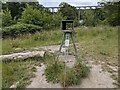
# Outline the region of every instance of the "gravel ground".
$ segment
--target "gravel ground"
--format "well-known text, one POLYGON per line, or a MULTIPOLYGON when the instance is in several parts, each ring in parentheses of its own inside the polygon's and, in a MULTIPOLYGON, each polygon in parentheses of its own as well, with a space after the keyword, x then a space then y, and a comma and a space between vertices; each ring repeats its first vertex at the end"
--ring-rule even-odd
POLYGON ((35 67, 37 68, 37 72, 35 72, 36 77, 31 79, 32 83, 25 88, 61 88, 60 84, 55 84, 49 83, 47 82, 44 74, 45 66, 44 64, 41 64, 41 67, 35 67))
MULTIPOLYGON (((112 84, 114 80, 111 78, 109 73, 108 72, 104 72, 101 67, 101 65, 96 65, 89 62, 89 66, 91 66, 90 73, 88 77, 83 79, 84 80, 82 80, 80 85, 73 86, 67 87, 70 88, 112 88, 116 87, 112 84)), ((28 86, 25 88, 61 88, 63 87, 59 84, 56 84, 48 83, 46 80, 45 76, 43 74, 45 69, 45 65, 43 63, 41 67, 35 67, 37 68, 37 72, 36 73, 35 71, 36 77, 31 79, 32 81, 32 83, 28 86)))
MULTIPOLYGON (((112 88, 117 87, 113 85, 114 80, 111 78, 109 73, 104 71, 103 69, 102 71, 102 68, 100 64, 98 65, 94 63, 94 61, 88 58, 87 62, 89 63, 87 65, 91 67, 89 76, 86 78, 85 78, 82 80, 80 85, 68 87, 71 88, 112 88)), ((26 86, 26 88, 61 88, 63 87, 59 84, 56 84, 48 83, 46 80, 45 76, 43 74, 45 69, 45 65, 43 64, 42 63, 41 67, 37 67, 39 66, 35 67, 37 68, 37 72, 35 72, 36 77, 31 79, 31 81, 32 81, 30 85, 26 86)), ((37 49, 42 50, 40 49, 46 50, 52 51, 50 50, 54 51, 53 52, 58 50, 59 48, 59 46, 58 45, 54 45, 52 46, 45 46, 37 48, 37 49)), ((74 65, 75 61, 75 57, 71 55, 70 55, 66 57, 67 64, 70 68, 71 67, 74 65)), ((60 57, 62 61, 64 58, 64 56, 62 55, 60 57)), ((17 53, 13 53, 15 54, 10 54, 14 56, 15 55, 17 55, 17 53)), ((25 55, 25 52, 22 52, 22 55, 25 55)), ((64 51, 64 48, 61 50, 64 51)), ((10 58, 10 55, 6 55, 9 56, 10 58)), ((37 51, 36 53, 38 53, 37 51)))

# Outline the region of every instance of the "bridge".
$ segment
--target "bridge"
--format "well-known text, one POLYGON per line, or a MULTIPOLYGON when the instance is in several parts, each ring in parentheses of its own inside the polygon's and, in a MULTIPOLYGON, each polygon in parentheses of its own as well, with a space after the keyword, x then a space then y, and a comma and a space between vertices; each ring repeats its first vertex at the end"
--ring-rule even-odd
MULTIPOLYGON (((78 20, 80 20, 80 16, 81 10, 90 9, 96 9, 101 8, 103 7, 99 5, 97 6, 75 6, 76 9, 78 9, 78 20)), ((56 12, 55 11, 55 9, 59 10, 58 9, 62 7, 45 7, 51 9, 52 13, 56 12)))

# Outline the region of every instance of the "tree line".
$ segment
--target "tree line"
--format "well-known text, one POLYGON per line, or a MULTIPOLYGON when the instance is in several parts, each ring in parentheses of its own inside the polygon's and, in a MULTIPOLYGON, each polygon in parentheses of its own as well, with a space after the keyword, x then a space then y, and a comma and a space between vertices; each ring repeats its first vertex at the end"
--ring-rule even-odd
MULTIPOLYGON (((80 16, 80 20, 84 20, 83 21, 81 24, 78 20, 78 9, 75 8, 77 7, 72 6, 67 3, 63 2, 59 5, 60 7, 57 12, 52 13, 49 9, 49 8, 44 7, 43 5, 39 4, 39 2, 26 2, 28 3, 22 2, 9 2, 3 3, 2 1, 2 9, 0 13, 2 16, 2 22, 3 32, 5 27, 6 28, 7 27, 7 29, 9 28, 10 33, 13 28, 11 29, 12 26, 17 27, 15 28, 16 30, 18 26, 19 28, 20 23, 19 25, 20 22, 22 24, 20 25, 29 24, 28 27, 31 24, 31 28, 28 29, 35 29, 33 28, 32 27, 33 25, 42 27, 42 29, 47 30, 49 30, 53 28, 57 28, 61 26, 60 25, 61 20, 65 19, 70 20, 74 20, 75 24, 75 26, 83 25, 88 26, 104 25, 108 25, 115 26, 120 25, 120 15, 117 13, 120 12, 120 2, 101 2, 100 5, 104 7, 100 8, 94 9, 86 9, 81 10, 80 16), (10 29, 9 27, 10 25, 10 29)), ((27 26, 26 29, 27 31, 27 26)), ((7 31, 6 29, 5 30, 7 31)))

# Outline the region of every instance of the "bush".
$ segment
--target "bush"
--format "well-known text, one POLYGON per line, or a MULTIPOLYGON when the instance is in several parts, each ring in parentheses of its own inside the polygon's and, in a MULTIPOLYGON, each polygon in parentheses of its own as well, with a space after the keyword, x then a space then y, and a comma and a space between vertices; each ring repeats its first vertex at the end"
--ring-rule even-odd
POLYGON ((79 77, 86 77, 88 74, 90 70, 89 69, 86 65, 79 62, 75 64, 73 68, 75 75, 79 77))
POLYGON ((31 6, 27 4, 27 7, 23 9, 25 10, 22 12, 22 15, 20 19, 20 22, 28 24, 32 24, 42 26, 43 25, 43 21, 44 17, 43 18, 44 14, 42 11, 35 9, 31 6))
POLYGON ((54 83, 59 81, 58 78, 61 73, 62 72, 64 68, 64 64, 62 62, 55 60, 57 61, 55 61, 51 64, 49 64, 45 70, 45 74, 48 82, 51 81, 54 83))
POLYGON ((80 82, 81 81, 81 78, 83 78, 86 77, 88 74, 89 73, 89 68, 86 65, 82 64, 80 62, 75 64, 73 68, 71 68, 66 71, 66 78, 64 79, 64 75, 65 75, 64 72, 61 75, 59 79, 62 86, 64 86, 64 84, 65 84, 65 87, 67 87, 67 86, 71 86, 71 85, 78 85, 80 82), (65 82, 65 83, 64 83, 65 82))
POLYGON ((48 30, 53 28, 60 27, 60 23, 62 19, 65 19, 60 12, 57 12, 53 14, 47 13, 41 10, 36 9, 29 5, 27 5, 27 6, 24 10, 20 19, 19 18, 20 22, 28 24, 40 25, 39 26, 43 27, 43 29, 48 30))
POLYGON ((52 81, 53 83, 58 82, 58 78, 60 73, 62 72, 64 68, 64 64, 61 62, 57 60, 55 60, 55 55, 52 53, 46 52, 44 58, 45 60, 45 64, 47 64, 47 66, 45 70, 45 74, 48 82, 52 81))
POLYGON ((55 60, 54 56, 55 58, 55 56, 47 52, 46 51, 45 58, 46 58, 45 61, 47 62, 47 66, 45 70, 45 74, 48 82, 52 81, 51 82, 55 83, 58 82, 56 83, 60 82, 61 85, 66 87, 69 86, 74 85, 78 85, 80 82, 82 77, 83 78, 87 76, 89 72, 89 68, 84 64, 83 64, 80 62, 76 62, 76 63, 73 68, 70 68, 66 66, 66 75, 65 77, 65 73, 64 69, 65 71, 65 66, 63 62, 56 60, 55 60))
POLYGON ((30 33, 34 33, 38 31, 41 31, 42 28, 38 26, 30 24, 18 23, 16 24, 11 26, 5 27, 3 28, 2 33, 3 38, 7 36, 15 37, 20 34, 30 33))
POLYGON ((19 18, 20 22, 28 24, 38 25, 44 28, 45 29, 50 29, 51 27, 52 15, 50 15, 47 13, 43 11, 36 9, 29 5, 27 5, 27 6, 24 10, 20 19, 19 18))
POLYGON ((5 26, 10 26, 12 23, 12 17, 9 10, 8 9, 3 11, 2 12, 2 24, 3 28, 5 26))
MULTIPOLYGON (((69 86, 74 85, 75 78, 74 75, 75 77, 73 70, 71 69, 67 69, 66 73, 66 77, 65 75, 65 71, 64 73, 63 71, 59 78, 60 83, 64 88, 65 87, 69 86), (64 85, 65 85, 66 86, 64 86, 64 85)), ((79 80, 78 77, 77 80, 79 80)))
POLYGON ((53 25, 51 26, 55 27, 59 27, 60 29, 61 21, 61 20, 65 20, 66 18, 67 17, 63 17, 62 13, 58 12, 57 12, 53 14, 53 16, 52 20, 53 18, 52 23, 53 25))

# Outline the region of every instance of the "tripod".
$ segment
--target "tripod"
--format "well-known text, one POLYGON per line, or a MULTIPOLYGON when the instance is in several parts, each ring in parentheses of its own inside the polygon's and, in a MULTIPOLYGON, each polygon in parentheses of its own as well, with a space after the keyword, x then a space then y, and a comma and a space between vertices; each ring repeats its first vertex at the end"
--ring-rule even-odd
POLYGON ((62 41, 58 52, 58 51, 57 60, 61 52, 62 47, 64 43, 65 42, 65 47, 69 47, 69 39, 71 36, 72 42, 74 47, 74 50, 75 50, 75 57, 76 57, 76 59, 78 59, 78 55, 77 55, 77 49, 76 49, 76 46, 73 38, 72 32, 64 32, 63 38, 62 38, 62 41), (65 39, 66 39, 66 40, 65 39), (66 41, 66 42, 65 42, 66 41))

